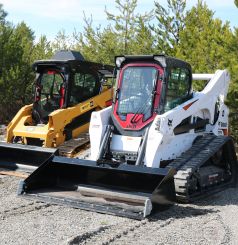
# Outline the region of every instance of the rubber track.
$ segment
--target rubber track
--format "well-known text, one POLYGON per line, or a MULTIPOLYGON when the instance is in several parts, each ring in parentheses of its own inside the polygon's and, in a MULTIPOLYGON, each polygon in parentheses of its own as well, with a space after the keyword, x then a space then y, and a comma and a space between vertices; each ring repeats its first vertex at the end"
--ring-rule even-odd
MULTIPOLYGON (((198 169, 211 157, 230 139, 229 137, 209 135, 207 135, 197 139, 190 149, 184 153, 178 158, 174 161, 169 164, 168 167, 174 167, 177 171, 176 175, 174 176, 176 195, 177 200, 181 202, 186 202, 184 203, 190 202, 198 198, 192 198, 188 193, 189 180, 192 174, 198 169)), ((202 196, 201 194, 199 198, 202 196)))
POLYGON ((59 155, 62 156, 69 157, 73 157, 75 153, 76 153, 82 149, 88 144, 90 140, 89 139, 89 134, 87 133, 83 133, 79 135, 78 138, 69 140, 64 142, 63 144, 58 147, 59 151, 59 155))

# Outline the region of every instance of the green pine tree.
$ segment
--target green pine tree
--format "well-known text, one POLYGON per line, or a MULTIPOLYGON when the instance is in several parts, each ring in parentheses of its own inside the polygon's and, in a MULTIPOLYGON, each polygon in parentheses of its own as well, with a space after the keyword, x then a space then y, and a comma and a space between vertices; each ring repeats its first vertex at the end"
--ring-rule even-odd
POLYGON ((38 41, 34 46, 32 57, 33 62, 34 60, 49 59, 52 57, 53 53, 52 46, 51 47, 51 42, 47 40, 46 36, 44 35, 40 37, 38 41))
POLYGON ((159 52, 171 55, 175 55, 174 51, 174 47, 179 44, 180 40, 180 32, 184 29, 185 25, 186 7, 186 0, 167 0, 167 8, 163 7, 159 2, 160 1, 155 2, 155 15, 157 22, 151 28, 155 33, 156 38, 157 42, 157 49, 159 52))
POLYGON ((134 44, 136 43, 136 39, 138 32, 139 27, 141 24, 141 20, 143 20, 144 24, 149 22, 151 20, 153 13, 153 11, 147 12, 149 13, 145 12, 144 14, 140 14, 136 13, 137 1, 138 0, 115 0, 116 8, 118 10, 117 14, 113 14, 107 11, 107 8, 105 11, 107 15, 107 19, 111 22, 113 23, 113 29, 116 34, 117 34, 118 44, 122 46, 120 47, 122 55, 123 54, 130 54, 133 52, 134 48, 134 44))
POLYGON ((238 8, 238 0, 234 0, 234 2, 237 8, 238 8))
POLYGON ((3 24, 6 22, 7 13, 3 8, 3 6, 0 2, 0 23, 3 24))

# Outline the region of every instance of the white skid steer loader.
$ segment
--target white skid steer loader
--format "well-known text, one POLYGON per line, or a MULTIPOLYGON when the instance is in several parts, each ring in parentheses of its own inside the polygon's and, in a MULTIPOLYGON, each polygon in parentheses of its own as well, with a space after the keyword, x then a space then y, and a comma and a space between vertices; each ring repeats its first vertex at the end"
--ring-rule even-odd
POLYGON ((166 208, 176 200, 184 202, 189 202, 204 197, 227 187, 236 185, 237 179, 237 161, 233 141, 228 135, 228 109, 224 102, 226 97, 230 78, 227 70, 219 70, 214 74, 192 74, 190 65, 183 61, 162 55, 154 55, 152 56, 120 56, 115 59, 117 74, 116 86, 113 105, 105 109, 92 113, 89 132, 91 145, 91 153, 90 160, 70 159, 56 156, 46 162, 24 181, 19 186, 19 194, 33 197, 50 202, 70 205, 75 207, 139 219, 146 217, 155 211, 166 208), (192 80, 206 80, 207 84, 201 92, 192 92, 192 80))

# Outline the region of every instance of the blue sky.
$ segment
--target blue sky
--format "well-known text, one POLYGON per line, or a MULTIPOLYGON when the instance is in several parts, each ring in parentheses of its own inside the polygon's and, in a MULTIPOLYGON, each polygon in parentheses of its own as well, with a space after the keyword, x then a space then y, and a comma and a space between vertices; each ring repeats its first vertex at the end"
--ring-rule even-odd
MULTIPOLYGON (((107 23, 106 16, 104 12, 106 6, 109 12, 116 13, 114 0, 36 0, 0 0, 8 14, 7 19, 12 23, 16 24, 22 21, 26 22, 29 27, 34 31, 37 38, 42 34, 46 35, 48 39, 53 40, 59 30, 64 29, 67 34, 71 34, 75 28, 78 32, 83 30, 83 11, 89 17, 92 15, 94 25, 96 26, 100 25, 105 26, 107 23)), ((231 27, 238 26, 238 10, 235 6, 233 0, 206 0, 209 7, 215 12, 215 16, 218 17, 224 21, 230 21, 231 27)), ((154 6, 154 0, 138 0, 138 4, 137 11, 141 13, 151 10, 154 6)), ((187 0, 187 4, 188 8, 196 4, 197 0, 187 0)), ((167 0, 157 0, 162 4, 166 4, 167 0)))

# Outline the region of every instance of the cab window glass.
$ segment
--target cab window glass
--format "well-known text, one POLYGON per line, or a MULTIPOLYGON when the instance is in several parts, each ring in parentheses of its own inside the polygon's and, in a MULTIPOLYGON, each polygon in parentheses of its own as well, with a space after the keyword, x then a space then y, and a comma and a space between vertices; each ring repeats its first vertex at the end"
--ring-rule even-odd
POLYGON ((64 75, 55 71, 47 71, 41 75, 39 82, 41 86, 41 97, 40 104, 43 110, 49 113, 55 110, 60 108, 60 88, 64 83, 64 75))
POLYGON ((63 78, 60 74, 56 73, 52 73, 48 72, 50 73, 44 73, 41 80, 41 84, 43 85, 42 89, 42 93, 45 94, 49 94, 58 95, 60 85, 63 83, 63 78))
POLYGON ((178 105, 186 101, 188 98, 190 86, 190 74, 188 69, 184 68, 171 68, 168 77, 168 83, 166 99, 165 111, 167 111, 174 108, 178 105))
POLYGON ((72 86, 72 91, 71 95, 70 102, 71 105, 75 105, 94 96, 98 94, 100 89, 100 85, 96 76, 89 74, 75 73, 74 78, 74 80, 72 86))

